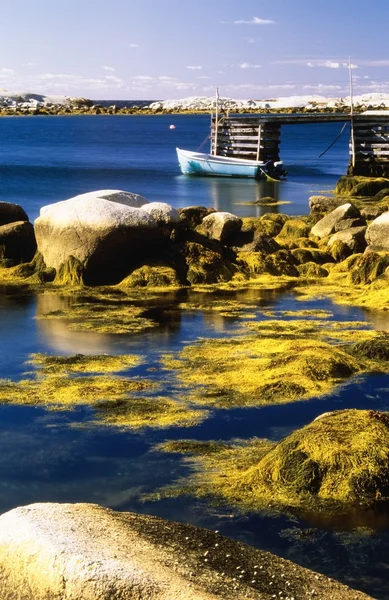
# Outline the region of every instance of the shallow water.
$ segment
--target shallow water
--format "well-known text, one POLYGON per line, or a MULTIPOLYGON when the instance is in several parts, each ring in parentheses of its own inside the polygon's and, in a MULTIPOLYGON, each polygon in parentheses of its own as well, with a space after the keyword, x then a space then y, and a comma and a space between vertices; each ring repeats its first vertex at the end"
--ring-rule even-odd
MULTIPOLYGON (((58 412, 27 406, 0 406, 0 455, 0 512, 28 503, 49 501, 70 502, 95 502, 115 509, 139 511, 205 526, 277 553, 365 590, 378 598, 387 598, 387 567, 382 561, 389 547, 389 515, 385 506, 367 511, 352 511, 340 518, 325 518, 321 515, 306 515, 305 519, 238 514, 232 509, 187 497, 142 503, 140 495, 158 490, 163 485, 174 482, 189 471, 181 456, 161 453, 153 449, 156 443, 173 439, 224 440, 257 436, 278 440, 326 411, 347 408, 365 408, 389 410, 389 375, 370 375, 351 380, 326 397, 284 405, 226 410, 213 409, 210 417, 199 425, 187 428, 174 427, 162 430, 148 429, 137 432, 92 423, 94 416, 93 408, 86 406, 58 412)), ((160 379, 159 358, 167 352, 175 352, 199 338, 232 335, 239 326, 239 319, 222 316, 216 312, 179 310, 177 303, 188 300, 204 303, 208 295, 183 292, 163 295, 156 301, 148 301, 153 315, 161 323, 156 329, 135 335, 111 335, 69 330, 65 320, 37 318, 47 311, 67 307, 73 299, 59 295, 19 296, 2 292, 0 299, 0 328, 2 335, 0 350, 0 377, 20 379, 26 369, 24 362, 32 352, 47 352, 51 354, 98 353, 118 354, 128 352, 147 356, 146 362, 130 373, 160 379)), ((251 291, 235 295, 240 302, 248 302, 247 312, 262 320, 264 310, 330 309, 334 320, 366 320, 366 327, 372 327, 377 316, 352 307, 338 307, 327 301, 297 302, 292 292, 280 294, 251 291)), ((174 386, 167 383, 162 393, 174 397, 174 386)), ((389 329, 389 317, 382 316, 381 328, 389 329)))
POLYGON ((198 204, 209 206, 243 216, 260 215, 267 210, 291 214, 307 214, 309 195, 333 190, 338 178, 346 172, 348 160, 348 128, 334 147, 319 160, 318 156, 338 136, 342 123, 291 125, 282 127, 281 156, 289 173, 288 179, 278 184, 263 181, 215 178, 188 177, 180 174, 175 151, 176 146, 195 151, 209 133, 209 116, 166 115, 162 116, 107 116, 43 117, 8 117, 0 119, 0 200, 22 204, 32 220, 37 217, 41 206, 69 198, 78 194, 99 189, 122 189, 141 194, 151 201, 164 201, 180 207, 198 204), (261 207, 249 205, 263 196, 271 196, 284 203, 274 207, 261 207), (170 130, 169 126, 173 121, 177 129, 170 130))

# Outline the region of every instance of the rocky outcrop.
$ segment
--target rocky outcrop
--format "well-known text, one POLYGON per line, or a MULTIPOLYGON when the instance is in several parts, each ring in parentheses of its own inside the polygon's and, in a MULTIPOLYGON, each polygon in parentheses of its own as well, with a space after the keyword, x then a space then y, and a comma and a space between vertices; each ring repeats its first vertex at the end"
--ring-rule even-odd
POLYGON ((160 243, 162 237, 156 221, 147 211, 138 207, 145 204, 146 200, 138 195, 114 190, 104 190, 81 195, 65 201, 42 208, 40 217, 35 221, 35 231, 39 251, 42 255, 47 267, 58 269, 72 256, 82 263, 84 274, 84 282, 93 284, 118 282, 129 273, 131 265, 135 266, 139 259, 139 251, 145 258, 149 255, 154 245, 160 243))
POLYGON ((358 209, 349 203, 345 203, 333 210, 314 225, 311 230, 311 234, 317 237, 322 238, 330 235, 335 232, 336 226, 343 220, 360 216, 358 209))
POLYGON ((176 523, 140 514, 115 512, 92 504, 35 504, 13 510, 0 516, 0 597, 5 600, 44 600, 57 598, 63 600, 85 599, 96 600, 220 600, 249 598, 256 600, 273 597, 311 597, 313 589, 315 597, 337 600, 368 600, 369 596, 271 554, 224 537, 217 532, 181 523, 176 523))

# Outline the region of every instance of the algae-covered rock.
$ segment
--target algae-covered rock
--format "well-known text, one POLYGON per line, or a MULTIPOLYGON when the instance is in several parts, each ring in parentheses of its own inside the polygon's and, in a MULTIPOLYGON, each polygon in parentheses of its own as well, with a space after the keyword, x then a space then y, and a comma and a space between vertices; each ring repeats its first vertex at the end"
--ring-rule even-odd
POLYGON ((297 269, 300 275, 309 278, 313 278, 320 277, 318 278, 327 277, 329 273, 328 270, 321 266, 321 265, 314 262, 307 262, 297 266, 297 269))
POLYGON ((0 225, 0 246, 2 249, 1 258, 9 259, 14 265, 32 260, 37 248, 33 225, 27 220, 0 225))
POLYGON ((10 203, 8 202, 0 201, 0 226, 22 221, 27 221, 29 220, 27 215, 23 208, 17 204, 10 203))
POLYGON ((195 473, 191 483, 196 496, 214 496, 243 511, 302 512, 344 513, 352 507, 372 507, 378 501, 389 499, 389 414, 385 412, 352 409, 325 413, 306 426, 295 431, 277 443, 261 439, 242 440, 211 453, 198 451, 198 455, 191 460, 195 473))
POLYGON ((343 241, 338 239, 333 241, 329 249, 329 253, 336 262, 341 262, 348 258, 352 253, 350 246, 343 241))
POLYGON ((389 188, 389 179, 359 176, 342 176, 338 181, 335 188, 335 193, 341 196, 354 197, 370 197, 374 196, 382 190, 389 188))
POLYGON ((298 262, 300 264, 311 262, 319 264, 324 264, 330 262, 332 262, 332 258, 330 254, 324 251, 311 248, 299 248, 301 247, 291 250, 291 252, 294 257, 298 262))
POLYGON ((220 253, 213 249, 208 248, 197 242, 189 242, 184 245, 182 252, 187 266, 186 280, 192 284, 206 284, 222 282, 231 280, 233 276, 237 271, 237 266, 227 259, 220 253))
POLYGON ((119 284, 119 288, 144 287, 180 287, 180 283, 177 272, 171 267, 160 265, 162 266, 144 266, 134 271, 119 284))
POLYGON ((267 256, 266 259, 267 272, 273 275, 279 276, 284 275, 294 277, 298 277, 299 273, 296 267, 297 261, 291 252, 287 250, 283 249, 267 256))
POLYGON ((291 239, 304 237, 308 236, 310 231, 310 227, 304 219, 298 218, 291 218, 286 221, 278 235, 279 238, 287 238, 291 239))
POLYGON ((353 285, 369 284, 383 274, 389 265, 389 254, 380 254, 376 252, 367 252, 357 258, 349 268, 349 280, 353 285))
POLYGON ((371 339, 360 342, 353 345, 349 348, 349 352, 354 356, 364 359, 370 359, 376 361, 380 361, 389 362, 389 335, 385 332, 382 333, 371 339))
POLYGON ((253 508, 257 498, 260 506, 269 496, 275 504, 306 507, 323 504, 324 506, 352 504, 359 506, 372 504, 377 500, 385 498, 389 500, 389 414, 383 412, 364 410, 344 410, 326 414, 301 429, 294 432, 276 445, 255 465, 242 474, 238 484, 246 486, 247 491, 251 491, 253 508))
POLYGON ((69 256, 69 258, 65 262, 60 265, 56 272, 55 283, 59 285, 63 285, 76 286, 83 285, 84 281, 83 279, 84 267, 80 260, 79 260, 73 256, 69 256))

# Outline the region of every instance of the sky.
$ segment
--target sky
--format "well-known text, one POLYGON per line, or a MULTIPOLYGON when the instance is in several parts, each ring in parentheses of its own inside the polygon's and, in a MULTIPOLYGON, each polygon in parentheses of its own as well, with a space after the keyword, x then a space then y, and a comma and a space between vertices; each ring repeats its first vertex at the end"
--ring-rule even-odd
POLYGON ((284 96, 319 95, 327 97, 343 97, 349 94, 349 57, 351 57, 354 93, 389 92, 389 47, 388 40, 389 0, 163 0, 19 0, 15 2, 2 0, 0 15, 0 92, 29 92, 51 95, 55 94, 96 99, 157 100, 214 95, 217 86, 221 96, 239 99, 271 99, 284 96))

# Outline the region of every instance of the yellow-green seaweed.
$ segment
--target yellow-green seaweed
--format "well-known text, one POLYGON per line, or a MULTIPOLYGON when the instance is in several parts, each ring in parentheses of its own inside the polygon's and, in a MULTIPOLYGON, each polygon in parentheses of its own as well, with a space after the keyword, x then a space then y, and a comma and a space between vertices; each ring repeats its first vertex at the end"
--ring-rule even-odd
POLYGON ((191 409, 187 405, 166 397, 134 397, 130 399, 123 399, 112 402, 100 402, 96 407, 96 415, 99 423, 133 429, 142 429, 146 427, 159 428, 167 428, 175 426, 186 427, 197 425, 205 419, 209 415, 208 411, 201 409, 191 409))
POLYGON ((344 512, 348 506, 370 506, 378 500, 389 499, 389 414, 377 411, 352 409, 326 413, 301 429, 296 430, 278 443, 255 438, 226 446, 214 444, 211 452, 194 443, 194 453, 188 440, 169 442, 159 446, 159 450, 195 454, 189 460, 193 470, 192 475, 172 486, 161 491, 160 495, 174 496, 183 493, 190 493, 198 497, 209 496, 227 503, 242 511, 287 511, 291 509, 331 512, 344 512))
POLYGON ((105 354, 99 355, 90 355, 78 354, 70 356, 57 356, 39 353, 31 354, 27 363, 39 367, 40 373, 50 374, 69 373, 113 373, 127 370, 132 367, 138 366, 142 361, 144 357, 137 355, 125 354, 127 355, 109 355, 105 354))
POLYGON ((27 379, 16 382, 4 379, 0 380, 0 402, 5 403, 39 405, 55 408, 67 408, 78 405, 95 403, 104 400, 116 400, 127 397, 131 393, 137 392, 152 388, 153 384, 151 381, 133 378, 102 375, 98 376, 82 376, 50 375, 52 374, 31 379, 27 379))

